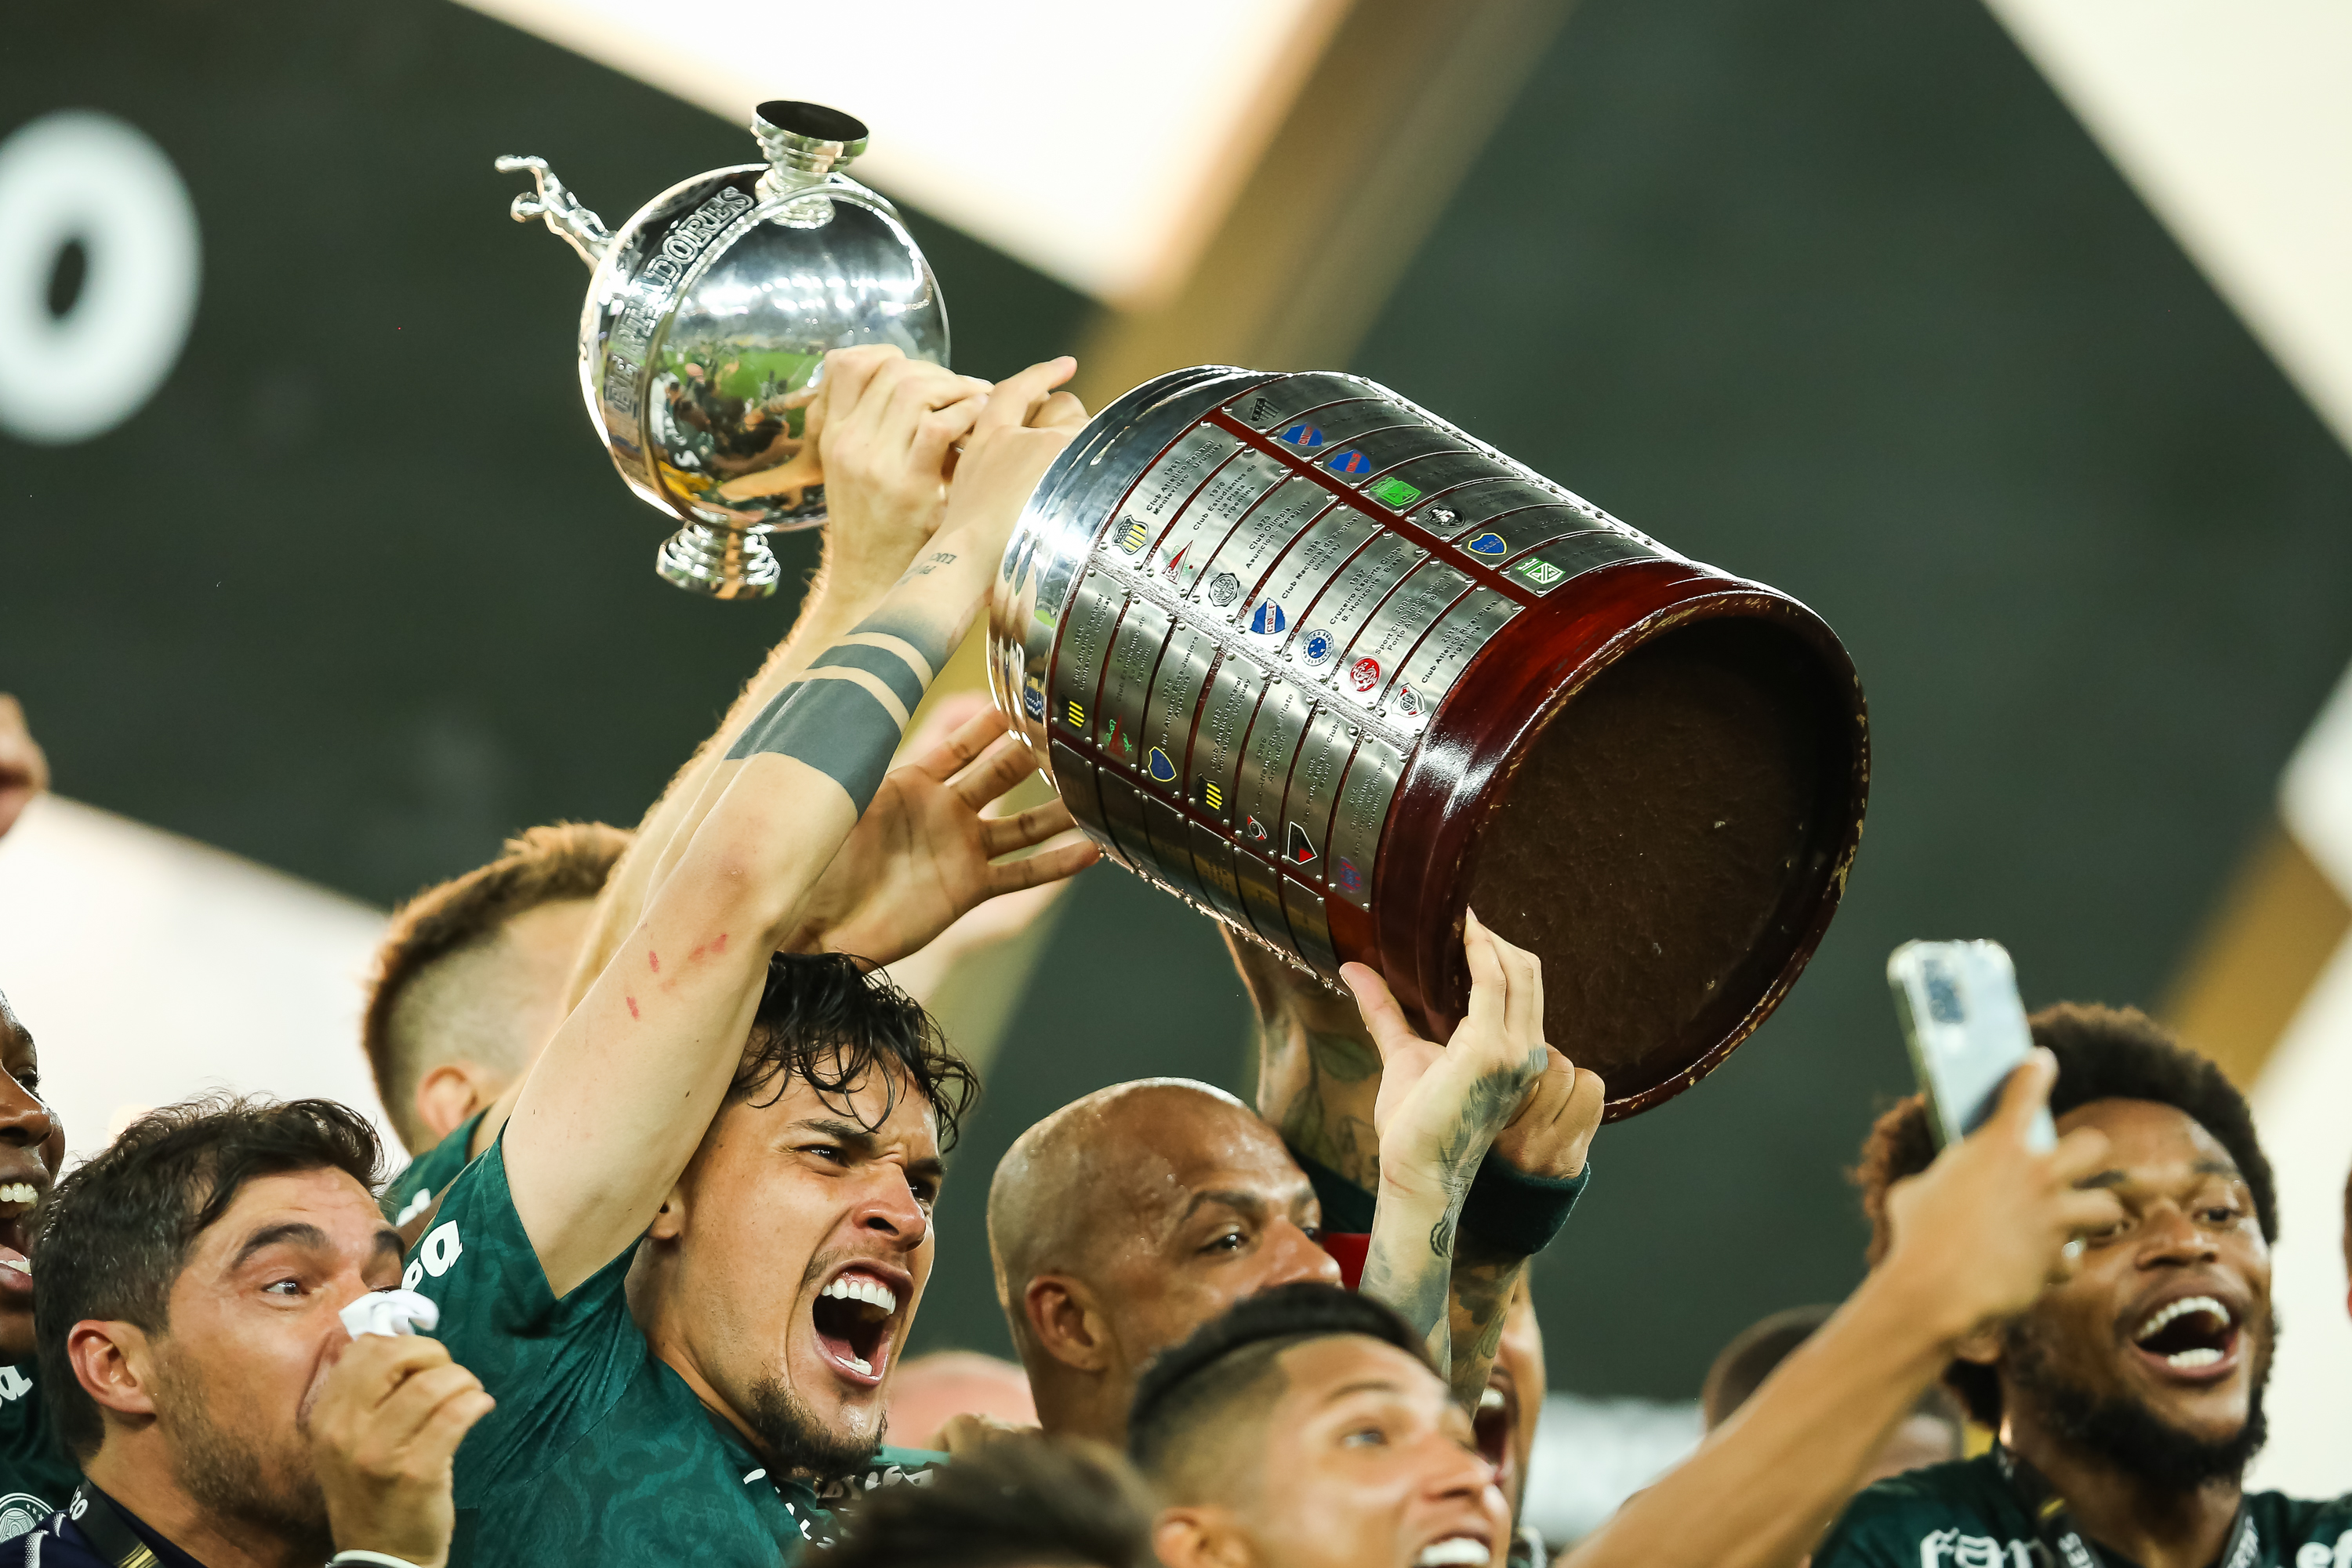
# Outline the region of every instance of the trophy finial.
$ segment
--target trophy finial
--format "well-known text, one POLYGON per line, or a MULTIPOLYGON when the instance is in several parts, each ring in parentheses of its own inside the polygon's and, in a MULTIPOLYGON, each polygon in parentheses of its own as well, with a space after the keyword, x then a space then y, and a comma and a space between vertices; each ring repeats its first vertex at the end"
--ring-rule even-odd
POLYGON ((817 188, 867 150, 868 129, 861 120, 826 106, 802 101, 778 100, 760 103, 751 127, 771 166, 757 185, 762 199, 773 200, 807 188, 811 194, 788 205, 775 216, 793 227, 822 227, 832 220, 832 203, 817 188))
POLYGON ((516 222, 527 222, 535 217, 542 218, 550 231, 565 239, 592 268, 598 265, 611 243, 612 235, 597 214, 584 206, 553 173, 544 159, 532 155, 499 155, 495 167, 503 174, 528 170, 533 176, 536 190, 515 196, 509 213, 516 222))

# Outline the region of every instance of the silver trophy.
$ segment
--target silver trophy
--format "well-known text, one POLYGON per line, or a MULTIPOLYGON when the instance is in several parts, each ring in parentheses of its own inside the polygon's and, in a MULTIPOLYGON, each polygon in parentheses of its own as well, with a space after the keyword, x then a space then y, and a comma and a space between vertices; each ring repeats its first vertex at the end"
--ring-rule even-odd
POLYGON ((1109 857, 1252 942, 1334 984, 1344 961, 1371 963, 1433 1037, 1445 1037, 1466 1006, 1465 911, 1546 961, 1547 1032, 1607 1080, 1612 1119, 1662 1103, 1711 1070, 1779 1005, 1833 914, 1859 838, 1868 778, 1866 710, 1851 660, 1821 617, 1784 593, 1690 560, 1391 389, 1352 374, 1200 366, 1164 374, 1109 403, 1055 460, 1032 493, 1001 565, 991 613, 991 689, 1083 828, 1109 857))
POLYGON ((780 570, 764 535, 822 524, 827 514, 818 453, 803 425, 826 352, 862 343, 896 343, 909 358, 949 363, 949 322, 933 272, 890 202, 842 172, 866 147, 867 127, 853 117, 816 104, 779 100, 761 103, 751 125, 767 162, 711 171, 670 187, 613 232, 535 156, 499 156, 500 172, 530 171, 537 187, 511 204, 516 221, 540 217, 593 268, 578 342, 581 392, 621 476, 642 497, 681 524, 658 550, 656 572, 677 586, 720 598, 762 597, 775 591, 780 570))

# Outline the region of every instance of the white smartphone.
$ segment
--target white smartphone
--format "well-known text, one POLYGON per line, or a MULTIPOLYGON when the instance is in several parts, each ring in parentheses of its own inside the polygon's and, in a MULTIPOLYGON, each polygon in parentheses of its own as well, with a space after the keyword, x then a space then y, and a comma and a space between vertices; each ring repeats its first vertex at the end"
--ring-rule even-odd
MULTIPOLYGON (((2010 954, 1991 941, 1910 942, 1897 947, 1887 961, 1888 978, 1916 1076, 1926 1098, 1939 1148, 1965 1137, 1992 1115, 2004 1082, 2033 1047, 2010 954)), ((2029 1132, 2029 1146, 2039 1152, 2055 1145, 2055 1128, 2045 1110, 2029 1132)))

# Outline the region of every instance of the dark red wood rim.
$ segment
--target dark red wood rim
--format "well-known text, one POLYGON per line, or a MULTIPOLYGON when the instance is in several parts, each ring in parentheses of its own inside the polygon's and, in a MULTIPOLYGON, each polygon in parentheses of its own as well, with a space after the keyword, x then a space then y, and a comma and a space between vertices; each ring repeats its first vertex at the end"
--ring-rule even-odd
POLYGON ((1867 710, 1850 660, 1830 628, 1805 605, 1774 589, 1684 561, 1628 562, 1601 568, 1515 618, 1481 651, 1441 704, 1397 791, 1376 863, 1378 923, 1352 910, 1340 955, 1374 963, 1433 1038, 1444 1039, 1457 1024, 1468 986, 1461 955, 1464 914, 1478 838, 1507 799, 1511 767, 1561 708, 1601 670, 1654 637, 1700 620, 1723 617, 1760 618, 1794 633, 1817 654, 1843 696, 1851 723, 1846 807, 1834 849, 1790 900, 1799 913, 1790 950, 1767 984, 1712 1040, 1703 1040, 1651 1081, 1612 1086, 1603 1117, 1616 1121, 1663 1103, 1712 1071, 1771 1014, 1802 971, 1835 912, 1860 837, 1868 785, 1867 710))

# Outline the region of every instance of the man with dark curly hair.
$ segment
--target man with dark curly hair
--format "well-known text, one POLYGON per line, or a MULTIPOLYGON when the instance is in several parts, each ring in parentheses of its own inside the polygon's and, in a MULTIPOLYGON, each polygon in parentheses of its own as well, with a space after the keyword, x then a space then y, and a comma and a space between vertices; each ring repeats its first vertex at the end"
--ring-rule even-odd
MULTIPOLYGON (((2078 1568, 2126 1562, 2146 1568, 2241 1568, 2352 1560, 2352 1499, 2324 1505, 2242 1491, 2242 1470, 2263 1440, 2263 1396, 2277 1331, 2270 1303, 2271 1250, 2277 1228, 2274 1185, 2245 1100, 2216 1068, 2138 1011, 2065 1004, 2033 1016, 2032 1037, 2059 1064, 2050 1108, 2062 1132, 2093 1128, 2108 1142, 2104 1167, 2078 1184, 2115 1194, 2122 1219, 2087 1237, 2078 1267, 2021 1314, 1963 1339, 1943 1379, 1974 1420, 1998 1435, 1987 1455, 1895 1478, 1860 1493, 1814 1556, 1819 1568, 2046 1562, 2078 1568)), ((1923 1101, 1914 1096, 1883 1115, 1865 1142, 1858 1176, 1872 1225, 1874 1267, 1888 1246, 1887 1194, 1895 1183, 1925 1168, 1936 1153, 1923 1101)))
POLYGON ((499 1403, 456 1458, 451 1568, 553 1568, 656 1554, 711 1568, 775 1568, 827 1531, 833 1500, 905 1473, 880 1447, 888 1382, 932 1265, 931 1208, 971 1075, 915 1003, 862 971, 916 951, 986 899, 1069 875, 1095 858, 1091 846, 1037 847, 1072 826, 1060 804, 998 818, 982 813, 1035 768, 1000 715, 976 720, 907 767, 890 768, 910 715, 984 604, 1008 536, 1040 474, 1070 438, 1069 423, 1032 424, 1070 366, 1055 361, 1003 382, 972 424, 940 531, 870 615, 812 658, 711 764, 667 837, 623 939, 525 1077, 498 1138, 452 1182, 401 1278, 439 1308, 439 1334, 499 1403))

